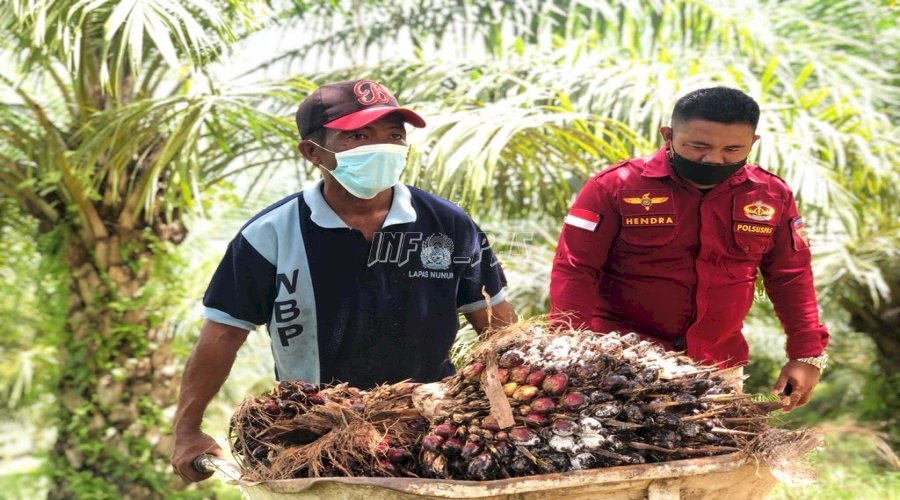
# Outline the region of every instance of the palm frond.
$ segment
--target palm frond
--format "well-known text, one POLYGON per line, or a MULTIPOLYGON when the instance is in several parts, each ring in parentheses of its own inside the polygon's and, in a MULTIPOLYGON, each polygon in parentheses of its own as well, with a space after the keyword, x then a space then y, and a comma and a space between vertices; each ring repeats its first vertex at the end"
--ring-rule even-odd
POLYGON ((265 2, 234 2, 211 0, 70 0, 58 1, 36 0, 11 0, 0 17, 0 22, 8 32, 24 34, 19 43, 32 49, 22 61, 25 68, 40 66, 45 59, 59 57, 73 73, 86 75, 116 95, 134 83, 131 79, 140 75, 146 61, 158 56, 171 68, 180 68, 183 63, 196 68, 217 58, 236 37, 236 32, 258 30, 259 9, 267 6, 265 2))

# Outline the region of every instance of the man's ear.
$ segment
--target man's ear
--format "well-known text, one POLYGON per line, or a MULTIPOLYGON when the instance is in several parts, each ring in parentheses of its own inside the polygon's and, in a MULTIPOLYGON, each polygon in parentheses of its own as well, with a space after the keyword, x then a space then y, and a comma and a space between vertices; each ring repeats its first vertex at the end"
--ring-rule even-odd
POLYGON ((300 153, 306 160, 315 165, 321 165, 322 161, 320 155, 322 150, 309 140, 301 140, 298 144, 297 148, 300 153))
POLYGON ((673 135, 673 129, 669 126, 660 126, 659 132, 665 142, 671 142, 673 135))

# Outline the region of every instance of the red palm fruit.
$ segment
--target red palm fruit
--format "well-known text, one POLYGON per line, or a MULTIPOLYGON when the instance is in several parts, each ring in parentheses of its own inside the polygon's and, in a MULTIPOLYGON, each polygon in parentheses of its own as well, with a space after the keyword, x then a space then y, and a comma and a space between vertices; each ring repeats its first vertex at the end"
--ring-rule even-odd
POLYGON ((395 465, 386 459, 380 459, 378 462, 379 467, 384 470, 387 474, 396 475, 398 471, 395 465))
POLYGON ((468 465, 466 471, 470 477, 479 480, 489 480, 496 476, 498 469, 493 457, 490 453, 486 452, 474 457, 468 465))
POLYGON ((510 369, 509 380, 517 383, 521 385, 525 383, 531 371, 530 367, 526 365, 521 365, 510 369))
POLYGON ((532 411, 531 407, 529 405, 525 404, 518 407, 517 408, 518 413, 522 415, 527 415, 531 413, 532 411))
POLYGON ((307 394, 312 394, 316 393, 320 390, 318 386, 319 385, 304 381, 300 381, 298 384, 301 391, 307 394))
POLYGON ((520 455, 515 457, 509 465, 510 470, 511 470, 518 476, 525 476, 529 475, 534 474, 534 464, 525 456, 520 455))
POLYGON ((481 452, 481 447, 477 442, 467 441, 463 446, 460 452, 461 457, 464 459, 469 459, 473 457, 481 452))
POLYGON ((494 448, 496 451, 498 456, 505 460, 511 459, 515 451, 512 445, 506 442, 498 442, 494 444, 494 448))
POLYGON ((517 389, 519 385, 514 382, 509 382, 503 385, 503 390, 505 394, 510 398, 517 389))
POLYGON ((503 353, 498 360, 499 367, 504 368, 512 368, 524 364, 524 357, 522 353, 516 350, 510 350, 503 353))
POLYGON ((435 452, 439 452, 445 440, 445 438, 435 434, 429 434, 424 436, 422 440, 422 447, 429 451, 435 452))
POLYGON ((514 427, 508 433, 511 440, 516 444, 530 446, 538 444, 539 440, 538 436, 528 428, 524 427, 514 427))
POLYGON ((450 457, 457 456, 461 451, 464 445, 463 441, 457 438, 453 437, 446 439, 442 447, 443 453, 450 457))
POLYGON ((278 403, 278 407, 282 414, 284 418, 290 419, 297 415, 299 409, 295 405, 287 403, 283 401, 278 403))
POLYGON ((322 394, 317 393, 313 394, 310 394, 307 399, 308 402, 313 405, 324 405, 327 400, 322 394))
POLYGON ((502 431, 496 418, 490 415, 483 418, 481 422, 481 427, 489 431, 495 432, 502 431))
POLYGON ((509 380, 509 369, 503 368, 498 368, 497 372, 499 380, 501 384, 506 384, 509 380))
POLYGON ((376 450, 377 454, 381 456, 385 456, 389 448, 391 447, 393 439, 388 436, 384 436, 380 442, 376 446, 376 450))
POLYGON ((590 367, 582 365, 580 365, 575 368, 575 376, 583 380, 588 380, 592 379, 594 375, 594 371, 590 367))
POLYGON ((509 438, 509 434, 505 431, 500 431, 495 434, 495 440, 498 441, 504 441, 508 439, 509 438))
POLYGON ((484 369, 485 365, 480 362, 475 362, 471 364, 464 367, 461 371, 461 375, 468 380, 473 381, 478 381, 484 369))
POLYGON ((446 439, 451 437, 455 434, 457 430, 457 426, 452 424, 444 423, 446 424, 441 424, 435 427, 432 432, 437 435, 446 439))
POLYGON ((279 413, 279 409, 278 404, 274 401, 270 400, 263 403, 263 411, 270 415, 275 415, 279 413))
POLYGON ((253 456, 259 460, 267 460, 268 456, 268 448, 264 445, 260 444, 253 449, 251 453, 253 456))
POLYGON ((526 414, 525 419, 526 423, 531 424, 538 426, 543 426, 547 423, 549 419, 548 419, 547 415, 538 413, 531 413, 527 415, 526 414))
POLYGON ((421 432, 425 430, 428 426, 427 420, 423 419, 412 419, 405 422, 407 427, 412 430, 421 432))
POLYGON ((545 414, 553 411, 556 407, 556 406, 552 399, 548 397, 541 397, 532 401, 530 405, 531 411, 533 413, 541 414, 545 414))
POLYGON ((542 370, 538 369, 537 370, 530 372, 526 379, 526 384, 536 386, 541 386, 547 374, 542 370))
POLYGON ((408 450, 401 448, 392 447, 387 450, 386 457, 390 462, 397 464, 410 460, 412 458, 412 454, 408 450))
POLYGON ((560 407, 569 410, 576 410, 582 408, 586 403, 586 398, 583 393, 577 392, 571 392, 564 395, 560 400, 560 407))
POLYGON ((599 387, 604 390, 612 392, 617 390, 623 386, 627 384, 628 380, 626 377, 613 373, 614 374, 609 374, 604 378, 599 387))
POLYGON ((558 420, 554 421, 551 427, 553 433, 562 436, 569 436, 573 434, 577 429, 577 425, 573 422, 569 420, 563 419, 558 420))
POLYGON ((552 396, 558 396, 564 393, 568 386, 568 377, 563 371, 552 375, 546 376, 542 383, 542 387, 545 392, 552 396))
POLYGON ((525 385, 517 388, 513 393, 512 397, 515 401, 519 401, 524 402, 530 401, 536 397, 539 391, 538 387, 525 385))

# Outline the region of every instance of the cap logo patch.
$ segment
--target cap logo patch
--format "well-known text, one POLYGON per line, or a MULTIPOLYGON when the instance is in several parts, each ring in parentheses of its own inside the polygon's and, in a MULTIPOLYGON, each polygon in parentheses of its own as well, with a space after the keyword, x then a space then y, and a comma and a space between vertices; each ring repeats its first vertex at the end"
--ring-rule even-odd
POLYGON ((655 204, 660 204, 668 201, 669 197, 651 197, 649 193, 645 193, 640 197, 628 197, 622 198, 626 203, 636 205, 640 205, 647 211, 649 211, 651 206, 655 204))
POLYGON ((765 204, 760 200, 755 201, 757 202, 743 206, 743 211, 745 216, 753 220, 760 221, 768 221, 772 220, 775 214, 775 210, 772 206, 765 204))
POLYGON ((391 101, 391 94, 379 83, 369 80, 362 80, 357 82, 353 89, 358 98, 358 102, 364 105, 370 105, 378 103, 387 104, 391 101))

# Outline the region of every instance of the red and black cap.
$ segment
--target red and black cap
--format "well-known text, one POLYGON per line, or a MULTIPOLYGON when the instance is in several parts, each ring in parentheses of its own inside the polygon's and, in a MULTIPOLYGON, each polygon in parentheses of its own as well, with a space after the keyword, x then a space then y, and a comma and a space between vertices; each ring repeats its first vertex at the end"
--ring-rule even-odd
POLYGON ((353 80, 322 85, 301 102, 296 113, 296 123, 302 139, 321 127, 341 130, 352 130, 360 128, 390 113, 399 113, 406 122, 420 128, 425 126, 425 121, 416 113, 406 108, 400 107, 393 95, 379 83, 371 80, 353 80))

